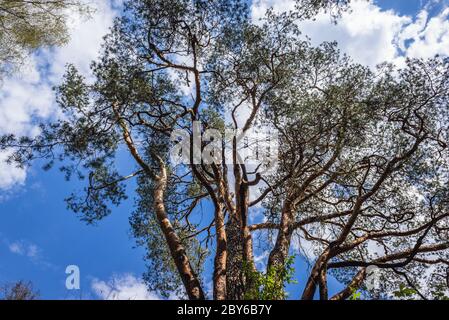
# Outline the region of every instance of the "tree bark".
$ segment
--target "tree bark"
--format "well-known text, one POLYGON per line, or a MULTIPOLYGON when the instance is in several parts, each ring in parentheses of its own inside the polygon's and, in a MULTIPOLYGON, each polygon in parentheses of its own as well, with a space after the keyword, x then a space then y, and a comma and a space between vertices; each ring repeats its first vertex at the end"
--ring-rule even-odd
POLYGON ((191 266, 185 249, 181 241, 171 223, 166 212, 164 201, 164 197, 167 184, 167 173, 165 165, 162 159, 155 155, 160 165, 160 172, 158 176, 152 169, 141 157, 135 145, 130 132, 125 122, 121 117, 118 110, 118 104, 114 103, 112 107, 118 122, 122 130, 123 138, 131 154, 137 163, 155 184, 153 195, 154 207, 157 219, 167 242, 170 252, 190 300, 204 300, 205 298, 199 279, 191 266))
POLYGON ((240 223, 234 216, 230 216, 226 226, 226 231, 228 243, 227 269, 226 274, 226 281, 227 291, 226 300, 243 300, 245 292, 245 280, 243 258, 243 241, 240 223))
POLYGON ((347 299, 353 294, 354 290, 358 289, 364 280, 366 276, 366 268, 362 268, 354 277, 351 282, 346 288, 335 295, 330 299, 333 300, 345 300, 347 299))
POLYGON ((173 259, 190 300, 201 300, 205 299, 204 294, 197 276, 191 266, 185 249, 171 223, 166 212, 164 202, 164 196, 167 182, 166 169, 161 167, 161 174, 155 182, 154 197, 154 202, 155 212, 162 231, 165 237, 173 259))
POLYGON ((268 264, 267 268, 279 267, 284 265, 288 255, 291 242, 294 218, 293 215, 293 210, 287 201, 282 211, 281 221, 275 245, 269 256, 268 264))
POLYGON ((319 279, 323 271, 323 267, 325 270, 331 252, 330 248, 327 248, 316 261, 314 266, 309 277, 302 295, 302 300, 313 300, 316 289, 317 284, 319 283, 319 279))
POLYGON ((222 207, 219 203, 215 210, 215 217, 216 239, 216 253, 214 263, 214 300, 226 300, 226 280, 227 258, 227 239, 224 220, 224 215, 222 207))
POLYGON ((327 270, 326 266, 324 266, 321 271, 319 278, 319 286, 320 300, 328 300, 328 295, 327 276, 327 270))

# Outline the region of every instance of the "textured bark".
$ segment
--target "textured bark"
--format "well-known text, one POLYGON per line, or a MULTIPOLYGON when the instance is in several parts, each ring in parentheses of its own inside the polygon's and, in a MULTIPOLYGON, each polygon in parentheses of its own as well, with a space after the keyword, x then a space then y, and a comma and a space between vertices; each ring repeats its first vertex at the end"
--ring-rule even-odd
POLYGON ((160 164, 160 171, 158 175, 151 168, 141 157, 135 145, 130 132, 124 120, 120 117, 117 104, 115 102, 112 107, 122 130, 123 137, 130 152, 137 163, 150 178, 154 180, 155 185, 153 193, 154 201, 154 207, 157 219, 167 242, 170 252, 190 300, 201 300, 206 299, 199 280, 191 265, 185 249, 181 241, 173 227, 167 215, 164 203, 164 197, 167 184, 167 173, 165 165, 162 159, 155 155, 160 164))
POLYGON ((328 247, 317 260, 312 270, 307 282, 302 296, 302 300, 312 300, 314 296, 316 289, 318 283, 323 271, 326 267, 326 265, 330 256, 330 250, 328 247))
POLYGON ((328 300, 328 295, 327 276, 327 267, 326 269, 325 265, 321 271, 319 278, 319 286, 320 300, 328 300))
POLYGON ((234 163, 233 172, 235 179, 235 209, 230 212, 226 228, 228 243, 227 276, 227 300, 243 300, 247 289, 251 284, 247 283, 246 272, 250 269, 254 268, 252 241, 252 237, 247 223, 248 219, 249 203, 249 188, 248 179, 245 169, 238 164, 237 157, 237 142, 234 138, 233 147, 233 159, 234 163))
POLYGON ((237 203, 238 213, 241 223, 241 230, 243 242, 243 260, 247 263, 249 267, 253 268, 253 251, 252 236, 248 224, 249 200, 249 190, 248 185, 242 184, 240 187, 240 199, 237 203))
POLYGON ((230 219, 227 224, 226 231, 228 242, 228 253, 226 278, 227 286, 227 300, 240 300, 244 299, 245 293, 252 285, 248 280, 249 280, 246 276, 246 271, 255 270, 253 258, 252 245, 252 239, 250 233, 249 228, 241 226, 239 222, 234 219, 230 219))
POLYGON ((235 219, 235 217, 230 217, 226 226, 226 231, 228 243, 227 268, 226 275, 226 281, 227 291, 226 300, 241 300, 244 298, 245 288, 245 276, 243 271, 244 267, 243 260, 243 242, 240 222, 235 219))
POLYGON ((154 205, 157 218, 168 245, 178 271, 186 290, 189 299, 194 300, 203 300, 205 297, 198 278, 190 264, 186 251, 167 216, 164 203, 164 195, 167 181, 165 169, 163 167, 160 177, 155 181, 156 185, 154 191, 154 205))
POLYGON ((216 253, 214 263, 214 300, 226 300, 226 281, 227 259, 227 239, 224 221, 224 214, 221 206, 220 205, 215 209, 216 243, 216 253))
POLYGON ((292 235, 294 219, 293 214, 293 210, 290 205, 286 203, 283 208, 280 226, 275 245, 273 249, 270 253, 268 263, 268 268, 283 266, 288 256, 292 235))

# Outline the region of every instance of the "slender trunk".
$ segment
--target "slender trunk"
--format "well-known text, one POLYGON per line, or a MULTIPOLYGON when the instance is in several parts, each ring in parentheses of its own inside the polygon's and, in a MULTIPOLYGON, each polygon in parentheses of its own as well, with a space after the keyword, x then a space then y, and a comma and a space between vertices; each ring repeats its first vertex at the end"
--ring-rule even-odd
POLYGON ((160 166, 160 174, 156 175, 152 168, 142 159, 135 145, 130 132, 125 122, 120 116, 117 103, 113 103, 112 107, 118 122, 122 130, 123 138, 131 154, 136 162, 155 183, 154 191, 153 192, 155 213, 162 231, 166 239, 170 252, 186 290, 189 299, 194 300, 203 300, 205 297, 198 278, 190 264, 186 251, 181 241, 173 227, 167 215, 164 203, 164 197, 167 184, 167 172, 163 160, 157 156, 160 166))
POLYGON ((283 207, 280 226, 275 245, 273 249, 270 253, 267 267, 270 268, 284 266, 286 260, 288 256, 292 235, 292 227, 294 220, 293 210, 288 202, 283 207))
POLYGON ((244 260, 253 266, 253 264, 254 259, 253 252, 252 235, 248 226, 246 224, 242 229, 242 234, 244 242, 243 255, 244 260))
POLYGON ((312 270, 307 282, 302 296, 302 300, 313 300, 316 289, 317 284, 319 283, 320 277, 325 269, 330 255, 330 250, 328 247, 321 255, 317 260, 312 270))
MULTIPOLYGON (((242 223, 241 229, 243 244, 243 251, 242 255, 246 268, 245 273, 253 273, 257 271, 254 263, 253 248, 252 235, 248 225, 249 201, 249 190, 248 185, 242 185, 240 190, 241 196, 240 206, 241 225, 242 223)), ((252 290, 255 285, 253 277, 249 277, 245 274, 245 286, 244 288, 245 292, 252 290)))
POLYGON ((326 266, 324 266, 321 271, 319 279, 319 286, 320 300, 328 300, 328 295, 327 276, 327 270, 326 266))
POLYGON ((253 265, 253 254, 252 235, 249 229, 248 224, 249 202, 249 189, 247 185, 243 184, 240 187, 240 201, 238 201, 237 206, 240 218, 241 224, 241 228, 243 243, 243 259, 252 269, 253 265))
POLYGON ((345 300, 349 298, 353 293, 354 291, 358 289, 364 280, 366 276, 366 268, 362 268, 354 277, 349 285, 344 289, 332 297, 331 300, 345 300))
POLYGON ((186 251, 174 229, 166 213, 164 202, 164 196, 167 180, 165 168, 161 168, 161 176, 155 181, 154 198, 154 205, 157 218, 168 245, 178 271, 186 290, 189 299, 194 300, 203 300, 205 297, 198 278, 190 264, 186 251))
POLYGON ((219 203, 215 210, 215 217, 216 239, 216 253, 214 263, 214 300, 226 300, 226 280, 227 258, 227 239, 224 221, 224 217, 223 210, 219 203))

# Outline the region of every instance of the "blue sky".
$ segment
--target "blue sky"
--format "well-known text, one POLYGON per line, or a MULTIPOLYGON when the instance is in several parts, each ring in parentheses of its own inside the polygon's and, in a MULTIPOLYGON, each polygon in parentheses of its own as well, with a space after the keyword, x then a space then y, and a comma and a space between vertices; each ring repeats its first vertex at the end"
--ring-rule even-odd
POLYGON ((399 0, 395 1, 387 0, 376 0, 375 3, 384 9, 392 9, 398 12, 405 14, 412 15, 414 14, 421 9, 423 2, 422 0, 399 0))
MULTIPOLYGON (((21 279, 32 281, 44 299, 88 298, 93 299, 105 298, 104 291, 110 288, 109 280, 115 279, 119 291, 124 291, 122 297, 155 298, 155 294, 146 292, 139 278, 145 269, 143 248, 135 248, 135 241, 130 235, 128 219, 133 209, 133 195, 118 208, 114 208, 112 214, 95 226, 86 226, 71 212, 66 209, 64 198, 83 185, 75 181, 67 183, 57 168, 45 173, 39 163, 25 170, 10 167, 2 163, 0 169, 0 283, 11 282, 21 279), (65 267, 72 264, 79 265, 81 273, 81 291, 68 291, 65 287, 65 267)), ((326 17, 320 17, 317 21, 304 24, 304 29, 315 41, 338 40, 343 51, 348 53, 357 61, 371 66, 385 60, 401 65, 405 56, 416 57, 427 57, 436 53, 449 54, 449 31, 434 39, 435 30, 443 29, 448 30, 445 1, 399 0, 378 0, 371 4, 357 4, 353 13, 346 15, 338 26, 332 26, 326 17)), ((88 65, 97 55, 102 36, 106 32, 118 10, 107 1, 98 0, 99 12, 90 22, 74 18, 72 40, 67 47, 42 51, 34 57, 22 76, 6 79, 0 94, 0 133, 32 134, 35 129, 33 119, 45 120, 54 118, 56 112, 50 87, 59 82, 65 63, 74 62, 86 76, 89 76, 88 65)), ((295 266, 300 284, 288 287, 292 298, 298 297, 300 290, 304 284, 307 264, 305 259, 299 258, 295 266)), ((271 5, 280 10, 288 7, 288 1, 272 0, 255 1, 253 12, 255 18, 263 8, 271 5)), ((335 281, 331 280, 331 293, 342 286, 335 281)), ((128 165, 125 158, 120 165, 125 169, 128 165)), ((210 281, 211 268, 208 263, 207 272, 210 281)), ((0 162, 7 156, 0 154, 0 162)))

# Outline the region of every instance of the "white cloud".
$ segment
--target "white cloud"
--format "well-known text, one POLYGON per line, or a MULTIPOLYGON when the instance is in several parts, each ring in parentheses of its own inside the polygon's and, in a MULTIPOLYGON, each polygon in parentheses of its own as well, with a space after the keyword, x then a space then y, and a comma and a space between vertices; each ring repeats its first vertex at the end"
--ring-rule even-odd
POLYGON ((23 254, 23 249, 21 245, 17 243, 13 243, 9 245, 9 250, 13 253, 21 255, 23 254))
POLYGON ((113 23, 113 19, 117 16, 118 12, 115 8, 119 1, 113 1, 95 0, 94 3, 95 12, 90 19, 78 15, 72 16, 69 20, 70 42, 65 46, 51 50, 47 50, 46 54, 51 56, 50 72, 50 79, 55 83, 60 82, 61 78, 65 71, 65 67, 67 63, 72 63, 77 67, 81 74, 87 77, 91 76, 90 67, 91 62, 97 58, 99 53, 103 38, 108 32, 113 23))
MULTIPOLYGON (((444 10, 435 16, 429 18, 430 6, 426 6, 414 17, 406 16, 391 10, 383 10, 371 1, 357 0, 351 4, 351 11, 344 13, 335 25, 327 14, 319 14, 315 20, 301 22, 300 26, 303 33, 311 38, 313 44, 317 45, 324 41, 337 41, 341 50, 353 58, 356 62, 373 67, 387 60, 401 67, 405 61, 404 57, 423 58, 431 57, 436 54, 449 55, 449 9, 444 10)), ((278 12, 292 9, 294 5, 294 0, 257 0, 252 7, 252 15, 253 19, 261 18, 266 9, 271 6, 278 12)))
POLYGON ((5 152, 1 153, 0 151, 0 190, 3 190, 0 196, 0 202, 3 199, 4 191, 9 190, 13 186, 21 185, 25 182, 26 176, 26 172, 24 169, 9 165, 5 162, 8 158, 9 154, 5 152))
POLYGON ((254 262, 258 270, 262 270, 262 271, 266 270, 268 259, 270 251, 268 250, 264 250, 259 254, 255 253, 254 256, 254 262))
POLYGON ((274 12, 286 12, 295 9, 295 1, 291 0, 253 0, 251 8, 251 17, 253 21, 257 23, 258 20, 264 17, 266 12, 269 8, 273 8, 274 12))
MULTIPOLYGON (((92 60, 96 59, 100 50, 102 39, 112 25, 114 19, 118 12, 115 8, 121 1, 85 0, 97 9, 90 20, 73 14, 69 20, 69 27, 71 39, 69 43, 63 47, 44 50, 29 58, 27 64, 23 66, 20 73, 3 80, 0 92, 0 134, 11 134, 32 136, 38 134, 39 131, 35 123, 36 118, 41 119, 56 118, 57 114, 52 87, 60 82, 67 63, 73 63, 80 71, 84 75, 89 78, 89 66, 92 60)), ((8 156, 4 153, 0 153, 0 190, 8 189, 25 181, 27 171, 7 165, 3 162, 8 156)))
POLYGON ((429 58, 436 54, 445 55, 445 56, 449 55, 449 8, 447 8, 435 17, 428 18, 428 13, 424 10, 420 13, 419 17, 415 23, 410 25, 404 32, 402 35, 404 41, 410 40, 411 42, 410 46, 406 49, 407 56, 415 58, 429 58))
POLYGON ((38 246, 34 244, 27 241, 21 240, 19 241, 15 241, 11 243, 8 244, 8 249, 9 247, 10 252, 21 256, 25 256, 29 258, 34 260, 39 259, 40 255, 40 250, 38 246))
POLYGON ((160 298, 155 294, 148 291, 146 285, 132 274, 124 274, 122 275, 115 275, 107 282, 96 279, 93 280, 91 284, 91 288, 98 297, 104 300, 160 300, 160 298))
POLYGON ((303 27, 304 33, 310 36, 315 44, 324 41, 337 41, 342 51, 354 58, 354 60, 364 65, 374 66, 384 61, 394 61, 398 56, 398 52, 396 47, 397 35, 400 33, 404 26, 411 22, 409 17, 400 16, 391 11, 383 11, 375 5, 364 1, 357 1, 353 3, 352 12, 344 14, 338 24, 332 24, 328 16, 324 15, 320 15, 316 21, 308 21, 303 23, 303 27))

